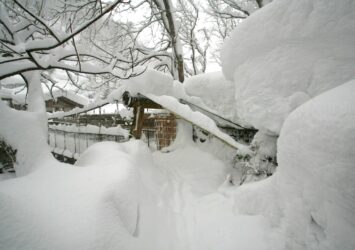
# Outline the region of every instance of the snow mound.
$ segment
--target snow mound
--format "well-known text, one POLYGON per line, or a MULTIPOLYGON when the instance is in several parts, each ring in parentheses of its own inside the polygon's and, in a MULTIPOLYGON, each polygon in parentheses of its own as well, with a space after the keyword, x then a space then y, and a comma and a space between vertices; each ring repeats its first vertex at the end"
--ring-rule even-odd
POLYGON ((215 72, 211 73, 207 73, 190 77, 185 80, 184 85, 185 90, 188 95, 201 98, 203 102, 207 107, 211 109, 216 113, 228 119, 232 119, 233 102, 234 102, 234 85, 232 81, 226 80, 222 72, 215 72))
POLYGON ((174 85, 174 81, 171 75, 151 69, 147 69, 144 73, 136 77, 125 80, 121 82, 121 87, 109 95, 109 99, 120 99, 124 91, 129 91, 131 95, 137 95, 138 93, 145 94, 149 93, 153 93, 157 95, 164 95, 169 93, 172 94, 174 85))
POLYGON ((4 140, 8 144, 12 146, 17 151, 15 168, 17 176, 22 176, 29 173, 41 164, 44 159, 50 160, 51 156, 44 132, 46 128, 46 118, 44 114, 39 112, 32 112, 20 111, 9 108, 4 102, 0 101, 0 140, 4 140))
POLYGON ((275 177, 284 202, 284 226, 291 246, 299 245, 309 249, 355 249, 355 156, 354 152, 355 142, 355 101, 353 95, 355 91, 355 79, 345 84, 335 88, 309 101, 290 114, 282 128, 278 143, 278 149, 279 169, 275 177))
POLYGON ((276 0, 255 13, 238 27, 224 45, 222 52, 223 71, 226 77, 235 83, 235 108, 239 117, 250 123, 257 128, 278 134, 287 115, 302 103, 319 94, 354 78, 355 74, 353 67, 355 60, 354 46, 355 42, 355 36, 353 30, 355 26, 355 2, 351 0, 334 1, 330 0, 302 0, 296 1, 276 0))
POLYGON ((119 144, 112 142, 97 143, 89 148, 78 161, 76 167, 53 161, 48 161, 30 174, 23 177, 0 182, 0 246, 4 249, 140 249, 137 244, 139 199, 141 183, 137 169, 139 165, 136 159, 143 158, 149 165, 149 152, 141 141, 131 141, 126 143, 119 144))

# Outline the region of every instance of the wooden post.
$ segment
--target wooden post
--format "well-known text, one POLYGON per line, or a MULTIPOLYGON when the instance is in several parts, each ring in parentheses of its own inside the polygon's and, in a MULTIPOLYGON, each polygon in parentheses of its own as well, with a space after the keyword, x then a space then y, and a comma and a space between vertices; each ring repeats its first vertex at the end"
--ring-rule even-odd
POLYGON ((130 132, 132 136, 133 136, 137 139, 140 139, 142 134, 143 123, 144 117, 144 109, 148 108, 155 109, 162 109, 161 105, 160 105, 149 99, 139 94, 136 96, 131 96, 127 91, 123 94, 122 99, 124 104, 128 107, 133 107, 134 109, 134 115, 132 127, 130 132))
POLYGON ((136 139, 140 139, 142 134, 143 121, 144 117, 144 108, 138 101, 137 105, 134 106, 134 120, 132 126, 131 133, 136 139))

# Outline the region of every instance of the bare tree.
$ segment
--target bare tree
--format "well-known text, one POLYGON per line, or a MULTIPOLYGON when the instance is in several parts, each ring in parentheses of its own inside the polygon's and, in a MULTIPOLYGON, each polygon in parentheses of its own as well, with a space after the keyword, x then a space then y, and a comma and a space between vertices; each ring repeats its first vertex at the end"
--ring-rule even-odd
POLYGON ((178 0, 178 19, 180 24, 180 28, 179 33, 184 46, 185 62, 185 70, 188 75, 195 75, 206 72, 207 62, 207 52, 210 45, 210 35, 208 29, 204 26, 199 28, 200 16, 200 10, 196 4, 193 0, 178 0))
POLYGON ((214 36, 216 37, 219 42, 219 46, 212 52, 215 59, 219 64, 219 49, 224 41, 231 33, 237 26, 241 22, 248 17, 255 11, 263 7, 273 0, 208 0, 208 8, 206 8, 206 12, 211 16, 214 24, 213 29, 214 36))
POLYGON ((17 0, 8 1, 6 0, 1 0, 0 5, 1 12, 0 21, 0 79, 34 70, 41 70, 60 69, 78 73, 93 74, 111 74, 118 78, 126 78, 136 74, 132 65, 132 59, 118 54, 114 55, 107 53, 105 57, 99 55, 82 46, 78 46, 80 35, 95 23, 105 18, 120 4, 125 4, 129 1, 121 0, 117 0, 110 4, 105 4, 100 1, 78 1, 66 2, 62 5, 49 4, 44 1, 35 1, 30 3, 17 0))
MULTIPOLYGON (((137 58, 141 62, 148 63, 158 70, 169 71, 178 81, 183 82, 186 75, 193 75, 205 72, 207 64, 207 51, 209 47, 210 35, 206 28, 199 27, 200 17, 200 11, 194 0, 143 0, 131 5, 131 10, 135 11, 141 9, 145 9, 148 14, 143 21, 132 24, 128 22, 126 26, 127 36, 133 36, 134 44, 131 51, 137 58), (152 39, 142 38, 143 34, 147 34, 147 30, 152 31, 149 35, 152 39)), ((120 13, 124 13, 128 9, 122 9, 120 13)))
POLYGON ((180 38, 178 34, 178 28, 176 21, 175 10, 171 0, 152 0, 148 1, 152 10, 153 16, 159 20, 163 27, 166 35, 169 39, 168 46, 172 49, 173 61, 173 76, 181 82, 185 81, 184 80, 184 61, 183 57, 182 46, 180 38))

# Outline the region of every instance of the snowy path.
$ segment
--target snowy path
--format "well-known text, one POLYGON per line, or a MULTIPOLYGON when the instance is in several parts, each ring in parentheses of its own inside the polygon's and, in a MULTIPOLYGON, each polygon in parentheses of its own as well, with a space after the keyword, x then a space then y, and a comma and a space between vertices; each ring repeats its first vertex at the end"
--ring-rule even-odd
POLYGON ((191 143, 167 153, 157 152, 153 153, 139 140, 120 144, 111 142, 98 143, 90 147, 77 162, 77 167, 56 162, 52 159, 43 161, 34 172, 23 177, 0 183, 0 245, 7 249, 85 249, 179 250, 192 250, 267 249, 265 234, 265 221, 259 216, 241 215, 236 211, 234 198, 218 190, 223 183, 227 174, 227 169, 224 163, 191 143))
POLYGON ((183 250, 230 249, 268 249, 269 245, 266 242, 266 221, 260 216, 240 215, 236 213, 234 199, 218 191, 226 176, 226 168, 221 161, 193 146, 189 146, 169 153, 157 152, 153 154, 154 163, 161 175, 158 197, 158 204, 155 212, 156 220, 156 233, 159 239, 155 249, 183 250))

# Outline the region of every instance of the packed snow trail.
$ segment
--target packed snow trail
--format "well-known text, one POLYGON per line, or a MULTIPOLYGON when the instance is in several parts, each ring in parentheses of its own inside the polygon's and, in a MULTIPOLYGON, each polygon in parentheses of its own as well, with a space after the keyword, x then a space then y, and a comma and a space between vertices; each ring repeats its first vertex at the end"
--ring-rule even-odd
POLYGON ((189 146, 166 154, 158 152, 153 155, 154 160, 158 166, 165 175, 166 181, 161 192, 159 210, 159 219, 158 224, 162 225, 162 231, 158 234, 169 240, 165 240, 155 249, 188 250, 196 250, 217 249, 230 250, 238 248, 241 249, 269 249, 265 233, 267 228, 265 220, 261 216, 239 215, 235 213, 234 202, 233 197, 224 195, 222 191, 218 190, 220 185, 224 182, 227 170, 223 165, 223 163, 215 159, 208 154, 193 146, 189 146))
MULTIPOLYGON (((149 190, 155 192, 155 205, 148 199, 141 200, 141 220, 140 227, 150 228, 150 234, 154 228, 154 237, 149 237, 157 239, 154 245, 150 244, 151 248, 142 245, 142 249, 167 250, 192 250, 221 249, 225 250, 234 249, 268 249, 267 238, 265 233, 268 228, 266 221, 262 216, 241 215, 235 210, 234 197, 223 191, 223 185, 228 191, 231 187, 225 180, 230 169, 225 163, 218 159, 214 155, 201 150, 191 139, 191 130, 179 124, 179 131, 177 145, 172 146, 169 153, 159 152, 154 152, 152 169, 141 174, 143 181, 149 190), (148 215, 151 221, 144 221, 148 215), (151 203, 150 208, 145 204, 151 203)), ((146 237, 143 232, 142 238, 146 237)))

